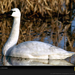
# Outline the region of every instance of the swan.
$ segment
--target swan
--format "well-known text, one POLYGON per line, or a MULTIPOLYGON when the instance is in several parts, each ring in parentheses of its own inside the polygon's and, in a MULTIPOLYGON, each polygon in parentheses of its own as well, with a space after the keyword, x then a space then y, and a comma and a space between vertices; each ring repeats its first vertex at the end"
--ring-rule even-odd
POLYGON ((13 18, 13 22, 12 29, 10 35, 8 39, 4 45, 2 49, 2 55, 4 56, 19 57, 23 58, 36 59, 64 59, 73 55, 74 53, 75 55, 75 52, 67 51, 58 47, 54 46, 50 44, 38 41, 28 41, 21 43, 17 45, 16 46, 19 36, 20 22, 21 17, 20 19, 21 15, 20 11, 18 8, 14 8, 10 10, 12 11, 9 12, 9 15, 10 13, 13 18))

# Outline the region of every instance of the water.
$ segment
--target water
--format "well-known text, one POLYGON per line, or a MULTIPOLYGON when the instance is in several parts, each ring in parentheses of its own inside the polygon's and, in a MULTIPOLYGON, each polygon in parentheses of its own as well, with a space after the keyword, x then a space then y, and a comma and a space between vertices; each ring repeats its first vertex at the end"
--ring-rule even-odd
POLYGON ((1 54, 0 57, 0 66, 3 66, 1 59, 1 54))
POLYGON ((53 59, 49 60, 37 59, 27 59, 21 58, 7 57, 2 57, 2 61, 0 61, 0 66, 74 66, 74 62, 75 60, 72 59, 70 63, 69 60, 69 59, 64 60, 60 60, 56 59, 55 60, 53 59), (66 62, 66 60, 67 60, 67 61, 66 62))

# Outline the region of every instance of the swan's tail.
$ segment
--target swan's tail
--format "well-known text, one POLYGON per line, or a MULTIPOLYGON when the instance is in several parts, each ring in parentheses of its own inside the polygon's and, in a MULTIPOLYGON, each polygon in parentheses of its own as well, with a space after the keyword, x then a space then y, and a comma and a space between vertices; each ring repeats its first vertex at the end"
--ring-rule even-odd
POLYGON ((63 53, 58 53, 50 55, 49 58, 50 59, 65 59, 69 57, 70 57, 75 54, 75 52, 72 52, 68 51, 63 53))
POLYGON ((75 52, 68 51, 67 57, 66 55, 65 58, 70 57, 75 54, 75 52))
POLYGON ((75 52, 68 51, 68 52, 71 56, 75 54, 75 52))

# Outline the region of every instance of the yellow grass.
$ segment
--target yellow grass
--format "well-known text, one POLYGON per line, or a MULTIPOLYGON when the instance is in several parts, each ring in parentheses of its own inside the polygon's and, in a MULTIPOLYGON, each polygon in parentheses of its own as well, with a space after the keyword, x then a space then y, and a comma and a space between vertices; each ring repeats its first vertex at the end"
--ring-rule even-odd
MULTIPOLYGON (((66 32, 69 30, 70 24, 62 24, 66 22, 67 19, 67 22, 69 18, 70 19, 69 13, 70 13, 68 6, 70 2, 70 0, 0 0, 0 14, 1 14, 5 12, 10 11, 11 9, 15 7, 19 8, 22 14, 21 15, 21 19, 20 34, 18 42, 18 44, 22 42, 32 40, 37 38, 41 38, 40 37, 42 38, 38 40, 43 41, 45 40, 43 39, 47 36, 51 36, 52 37, 47 40, 50 42, 52 38, 52 41, 55 43, 56 42, 58 37, 59 37, 59 33, 63 31, 66 32), (64 8, 63 3, 67 4, 66 5, 66 9, 64 8), (66 15, 67 13, 68 17, 66 16, 64 16, 64 15, 64 14, 66 15), (64 17, 64 20, 63 22, 61 21, 64 17), (52 32, 54 32, 55 35, 52 34, 51 32, 52 32), (36 35, 39 33, 41 35, 36 35), (51 28, 51 31, 50 33, 50 31, 49 31, 51 28), (61 26, 61 28, 58 27, 61 26), (61 16, 58 15, 60 14, 61 16), (49 33, 44 33, 47 32, 49 33), (63 8, 63 12, 62 10, 63 8)), ((0 50, 2 50, 2 47, 8 38, 11 30, 12 23, 12 19, 3 19, 4 20, 0 21, 0 43, 1 41, 0 46, 0 50)), ((58 41, 60 42, 62 39, 63 38, 59 38, 58 41)), ((68 37, 69 43, 70 43, 71 43, 69 38, 68 37)), ((72 45, 70 44, 70 45, 72 49, 72 45)), ((1 19, 3 18, 0 18, 1 19)))

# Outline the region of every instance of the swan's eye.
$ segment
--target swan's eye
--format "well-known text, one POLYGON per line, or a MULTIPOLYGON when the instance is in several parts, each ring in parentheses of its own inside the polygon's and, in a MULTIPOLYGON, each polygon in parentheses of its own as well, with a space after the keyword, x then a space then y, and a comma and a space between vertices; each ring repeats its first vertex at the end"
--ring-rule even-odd
POLYGON ((14 10, 13 12, 15 12, 14 10))
POLYGON ((8 14, 10 14, 10 15, 14 12, 16 11, 9 11, 8 14))
POLYGON ((15 11, 10 11, 9 14, 11 14, 15 11))

